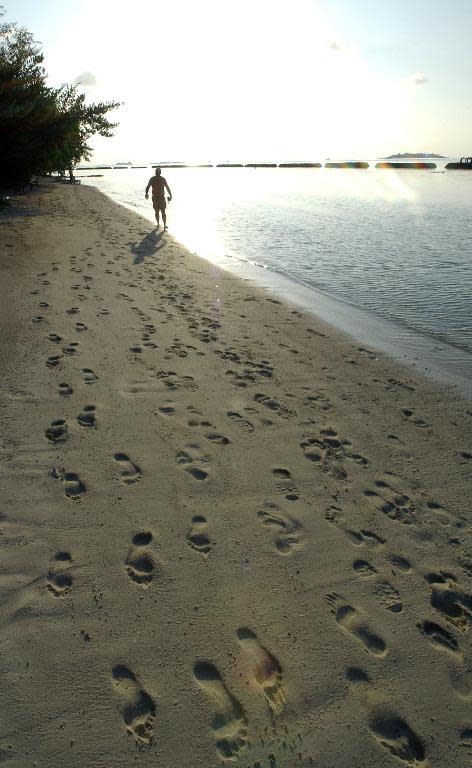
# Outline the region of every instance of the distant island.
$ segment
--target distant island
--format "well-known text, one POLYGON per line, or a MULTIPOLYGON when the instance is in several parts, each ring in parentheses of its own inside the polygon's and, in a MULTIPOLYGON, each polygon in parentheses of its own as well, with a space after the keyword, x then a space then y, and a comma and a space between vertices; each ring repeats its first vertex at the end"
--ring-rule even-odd
POLYGON ((446 157, 438 154, 430 153, 398 153, 382 158, 387 160, 394 159, 404 158, 408 159, 419 158, 433 158, 444 159, 446 157))

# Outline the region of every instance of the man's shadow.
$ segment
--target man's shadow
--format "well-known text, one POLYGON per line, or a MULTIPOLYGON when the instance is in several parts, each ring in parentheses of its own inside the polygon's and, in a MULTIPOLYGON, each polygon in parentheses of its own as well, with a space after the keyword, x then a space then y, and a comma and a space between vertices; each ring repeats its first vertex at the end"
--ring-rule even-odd
POLYGON ((154 255, 158 250, 164 246, 165 242, 163 238, 163 232, 156 232, 155 227, 151 232, 144 236, 144 237, 140 243, 133 242, 129 244, 131 252, 134 254, 133 264, 139 264, 143 262, 146 257, 154 255))

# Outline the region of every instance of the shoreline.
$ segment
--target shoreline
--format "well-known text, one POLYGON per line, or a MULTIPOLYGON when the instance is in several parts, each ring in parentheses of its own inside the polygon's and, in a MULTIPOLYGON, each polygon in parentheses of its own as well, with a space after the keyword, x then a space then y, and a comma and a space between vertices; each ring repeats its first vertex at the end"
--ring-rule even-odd
MULTIPOLYGON (((426 328, 416 328, 401 318, 390 317, 372 308, 368 310, 344 297, 344 299, 281 270, 244 259, 213 236, 208 238, 201 232, 196 234, 187 228, 178 215, 176 221, 171 221, 172 235, 186 248, 196 255, 241 278, 250 278, 256 286, 267 288, 277 297, 299 309, 321 319, 359 343, 387 355, 403 365, 407 364, 434 381, 454 388, 466 399, 472 400, 472 354, 460 341, 456 343, 426 328)), ((104 185, 94 182, 92 186, 103 192, 113 201, 153 222, 152 209, 134 199, 135 190, 126 195, 104 185)))
POLYGON ((390 359, 365 348, 323 322, 188 251, 166 234, 154 237, 148 221, 87 186, 46 185, 1 215, 2 298, 15 295, 8 324, 2 323, 2 481, 3 611, 0 668, 5 690, 4 736, 0 735, 0 749, 12 766, 66 764, 75 767, 178 765, 187 768, 222 765, 276 767, 322 765, 327 768, 388 768, 403 763, 445 768, 462 765, 472 694, 470 608, 472 604, 472 533, 471 524, 472 410, 466 401, 390 359))

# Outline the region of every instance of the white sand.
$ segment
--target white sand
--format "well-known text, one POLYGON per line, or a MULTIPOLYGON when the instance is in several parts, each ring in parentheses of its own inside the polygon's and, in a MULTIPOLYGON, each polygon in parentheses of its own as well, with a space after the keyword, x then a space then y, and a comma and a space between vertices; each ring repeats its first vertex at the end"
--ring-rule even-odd
POLYGON ((7 766, 214 768, 223 762, 249 768, 379 768, 406 765, 461 768, 472 764, 472 674, 471 670, 472 576, 471 528, 472 406, 324 325, 187 252, 168 236, 152 238, 149 223, 91 189, 49 185, 0 217, 2 326, 1 573, 0 677, 2 690, 0 758, 7 766))

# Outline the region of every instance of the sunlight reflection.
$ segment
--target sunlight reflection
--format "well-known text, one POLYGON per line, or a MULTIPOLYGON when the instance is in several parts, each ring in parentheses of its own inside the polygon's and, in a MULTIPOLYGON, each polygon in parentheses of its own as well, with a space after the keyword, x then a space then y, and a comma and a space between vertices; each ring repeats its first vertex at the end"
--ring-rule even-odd
POLYGON ((360 197, 371 200, 380 199, 390 202, 400 200, 415 201, 418 195, 400 174, 392 170, 371 170, 328 170, 323 175, 326 182, 332 181, 335 189, 345 195, 360 197))
POLYGON ((398 199, 403 199, 412 202, 417 199, 417 194, 412 187, 407 184, 404 176, 401 176, 401 172, 397 172, 393 170, 379 170, 374 177, 379 191, 379 196, 383 195, 386 200, 391 201, 398 199))

